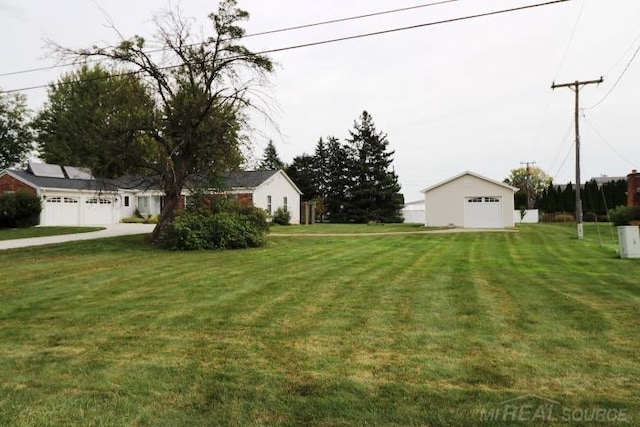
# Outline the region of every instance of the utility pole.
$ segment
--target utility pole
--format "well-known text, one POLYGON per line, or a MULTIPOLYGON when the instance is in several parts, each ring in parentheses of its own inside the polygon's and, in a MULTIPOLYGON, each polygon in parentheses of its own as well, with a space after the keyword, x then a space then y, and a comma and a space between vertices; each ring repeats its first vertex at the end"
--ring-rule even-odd
POLYGON ((603 82, 603 77, 597 80, 583 81, 577 81, 570 83, 556 84, 553 82, 551 87, 552 89, 564 87, 568 87, 575 92, 575 149, 576 159, 575 164, 576 186, 576 210, 577 232, 577 236, 579 240, 583 240, 584 236, 583 219, 581 192, 580 163, 580 145, 579 122, 579 91, 582 86, 590 84, 599 84, 603 82))
POLYGON ((526 162, 520 162, 521 165, 526 165, 526 174, 527 196, 528 197, 527 204, 527 208, 530 210, 534 209, 534 204, 535 200, 534 193, 532 186, 531 173, 530 165, 535 165, 536 161, 528 161, 526 162))

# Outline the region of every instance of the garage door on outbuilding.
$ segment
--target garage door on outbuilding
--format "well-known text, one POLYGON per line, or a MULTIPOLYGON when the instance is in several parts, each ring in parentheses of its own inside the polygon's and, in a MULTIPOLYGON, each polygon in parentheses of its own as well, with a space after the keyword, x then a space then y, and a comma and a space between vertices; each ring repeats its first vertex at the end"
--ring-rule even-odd
POLYGON ((465 197, 465 207, 464 228, 502 228, 502 198, 491 196, 478 196, 474 197, 465 197))
POLYGON ((449 179, 427 188, 423 191, 425 198, 425 226, 451 226, 476 229, 485 228, 509 228, 514 226, 513 215, 514 203, 513 194, 518 189, 505 184, 469 171, 466 171, 449 179))

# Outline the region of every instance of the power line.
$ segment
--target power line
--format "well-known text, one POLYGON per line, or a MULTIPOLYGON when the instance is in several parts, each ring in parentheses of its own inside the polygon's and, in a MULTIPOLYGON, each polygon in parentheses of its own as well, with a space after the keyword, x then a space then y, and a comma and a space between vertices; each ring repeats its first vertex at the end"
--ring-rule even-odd
POLYGON ((564 51, 563 57, 558 68, 558 71, 555 76, 554 80, 557 79, 564 65, 564 63, 568 55, 569 50, 573 42, 583 11, 586 0, 583 0, 582 4, 579 10, 573 29, 571 33, 570 38, 564 51))
POLYGON ((596 107, 602 103, 612 92, 616 87, 623 77, 640 51, 640 44, 632 56, 620 75, 609 90, 598 102, 593 105, 584 109, 590 110, 596 107))
POLYGON ((553 170, 564 150, 564 145, 567 141, 571 141, 567 149, 567 152, 556 170, 552 175, 553 177, 557 176, 562 169, 567 159, 569 154, 573 149, 575 141, 570 140, 570 134, 573 124, 569 123, 567 130, 565 134, 563 140, 562 138, 563 143, 560 150, 556 153, 555 160, 551 164, 552 166, 550 170, 553 170))
MULTIPOLYGON (((554 80, 557 79, 563 67, 565 62, 568 55, 569 50, 573 43, 578 26, 585 6, 586 0, 583 0, 577 15, 570 37, 564 50, 563 56, 561 61, 558 67, 554 80)), ((540 137, 543 128, 547 120, 551 105, 553 97, 553 93, 549 93, 548 99, 543 117, 531 145, 535 145, 538 141, 540 137)))
POLYGON ((295 26, 282 29, 266 31, 252 34, 244 36, 243 38, 266 35, 288 31, 303 29, 324 25, 350 21, 353 20, 366 18, 401 12, 450 3, 456 2, 461 0, 444 0, 440 1, 408 7, 389 10, 385 11, 377 12, 345 18, 336 19, 314 23, 295 26))
POLYGON ((556 173, 552 176, 557 176, 564 166, 569 156, 569 154, 574 150, 572 150, 575 144, 575 140, 569 147, 569 148, 559 167, 557 168, 556 173))
POLYGON ((508 13, 539 7, 546 6, 559 3, 563 3, 572 0, 554 0, 547 2, 495 11, 455 18, 408 26, 374 32, 339 38, 323 41, 307 43, 278 49, 274 49, 261 52, 261 54, 267 53, 271 53, 326 44, 368 37, 421 28, 437 25, 490 16, 508 13))
POLYGON ((582 116, 585 122, 588 126, 611 150, 615 154, 622 160, 635 169, 636 165, 629 161, 628 157, 626 157, 617 151, 602 135, 593 125, 582 110, 582 116))
MULTIPOLYGON (((483 13, 454 18, 414 25, 367 33, 360 34, 332 39, 289 46, 281 48, 271 49, 253 53, 256 55, 261 55, 317 46, 381 35, 438 25, 491 16, 509 13, 567 2, 572 0, 553 0, 546 2, 483 13)), ((1 91, 0 93, 12 93, 45 88, 49 86, 48 84, 1 91)), ((138 74, 142 71, 134 71, 116 74, 102 78, 119 77, 138 74)), ((185 64, 177 65, 162 67, 158 69, 165 70, 179 68, 185 64)), ((238 56, 236 57, 228 58, 229 60, 242 57, 238 56)), ((61 82, 58 84, 71 84, 61 82)))
MULTIPOLYGON (((440 1, 407 7, 377 12, 343 18, 334 19, 330 20, 288 27, 249 34, 240 37, 237 39, 243 39, 286 32, 326 25, 350 21, 389 14, 446 4, 461 1, 459 0, 444 0, 440 1)), ((66 63, 46 67, 42 67, 16 71, 13 72, 1 73, 0 77, 10 76, 31 73, 31 72, 46 71, 54 69, 67 67, 75 65, 74 63, 66 63)), ((146 54, 160 52, 166 50, 166 48, 150 50, 146 54)), ((202 43, 195 43, 188 46, 194 46, 202 43)))

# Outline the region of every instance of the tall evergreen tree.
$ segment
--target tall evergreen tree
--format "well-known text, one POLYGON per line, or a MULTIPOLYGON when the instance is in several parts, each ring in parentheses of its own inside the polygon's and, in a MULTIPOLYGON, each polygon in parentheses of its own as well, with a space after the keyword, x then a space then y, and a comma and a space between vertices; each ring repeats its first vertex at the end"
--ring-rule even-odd
POLYGON ((278 154, 275 145, 271 139, 268 144, 264 151, 259 167, 261 169, 269 170, 273 170, 284 169, 286 166, 284 162, 280 158, 278 154))
POLYGON ((303 154, 295 157, 290 165, 286 169, 287 174, 300 190, 303 193, 301 197, 303 201, 310 201, 318 198, 319 196, 318 187, 316 182, 315 165, 315 157, 307 154, 303 154))
POLYGON ((327 195, 328 182, 329 176, 329 166, 327 146, 323 138, 320 138, 316 145, 313 158, 314 160, 313 164, 314 172, 314 182, 318 196, 324 199, 327 195))
POLYGON ((340 143, 339 140, 333 137, 329 137, 326 146, 326 168, 327 178, 324 202, 325 209, 329 219, 332 222, 345 222, 349 221, 350 217, 349 213, 351 209, 352 189, 353 184, 351 172, 351 162, 352 158, 349 148, 340 143))
POLYGON ((563 201, 564 211, 570 213, 575 214, 576 208, 575 191, 572 183, 568 183, 562 193, 563 201))
POLYGON ((376 130, 372 116, 366 110, 354 124, 354 128, 350 133, 350 138, 348 142, 354 156, 352 173, 353 179, 352 201, 349 214, 350 220, 361 223, 373 220, 387 222, 402 222, 400 211, 402 210, 403 202, 397 176, 391 168, 394 151, 389 151, 387 135, 376 130))

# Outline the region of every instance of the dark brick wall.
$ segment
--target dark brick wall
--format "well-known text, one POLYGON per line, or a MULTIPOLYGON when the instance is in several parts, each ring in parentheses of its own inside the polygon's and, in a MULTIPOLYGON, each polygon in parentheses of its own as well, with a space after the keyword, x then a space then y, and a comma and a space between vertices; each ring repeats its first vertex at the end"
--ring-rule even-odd
POLYGON ((7 192, 11 192, 24 191, 29 192, 33 194, 37 194, 37 190, 20 181, 5 173, 0 179, 0 194, 7 192))
POLYGON ((241 204, 245 206, 252 206, 253 204, 253 200, 252 193, 238 193, 240 194, 236 194, 236 200, 241 204))
POLYGON ((640 174, 634 169, 627 177, 627 206, 640 206, 640 194, 637 192, 640 187, 640 174))

